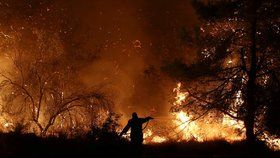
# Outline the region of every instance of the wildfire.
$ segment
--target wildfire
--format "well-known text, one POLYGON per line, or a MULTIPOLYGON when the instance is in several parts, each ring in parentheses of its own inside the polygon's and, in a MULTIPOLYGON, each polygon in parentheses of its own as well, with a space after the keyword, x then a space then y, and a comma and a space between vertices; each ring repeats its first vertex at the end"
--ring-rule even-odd
POLYGON ((211 119, 210 117, 206 116, 206 118, 200 120, 192 121, 192 117, 188 115, 185 112, 181 111, 180 112, 175 114, 176 118, 174 122, 178 127, 177 131, 179 136, 180 136, 180 140, 195 140, 201 142, 209 140, 222 139, 224 139, 229 142, 245 139, 245 134, 243 122, 236 121, 225 115, 223 116, 221 120, 217 119, 211 119))
MULTIPOLYGON (((193 139, 200 142, 209 140, 220 139, 224 139, 230 142, 238 140, 241 140, 245 138, 245 134, 244 125, 242 121, 238 121, 226 115, 222 115, 222 118, 211 117, 211 114, 205 116, 201 119, 193 120, 195 118, 191 115, 188 115, 185 111, 180 111, 173 114, 175 118, 173 119, 174 124, 179 127, 175 130, 181 138, 178 140, 189 140, 193 139)), ((182 92, 181 87, 181 83, 178 83, 176 88, 174 88, 174 92, 176 92, 175 100, 173 104, 179 106, 187 100, 188 94, 187 92, 182 92)))
POLYGON ((185 112, 181 111, 175 114, 176 119, 172 121, 178 126, 177 132, 179 136, 182 131, 182 135, 180 140, 179 138, 179 142, 181 140, 189 140, 194 138, 195 139, 198 141, 203 141, 196 133, 198 132, 199 128, 195 122, 191 121, 191 116, 187 115, 185 112))
POLYGON ((153 133, 150 129, 146 129, 148 130, 144 133, 144 136, 143 134, 144 139, 153 135, 153 133))
MULTIPOLYGON (((211 116, 214 114, 209 114, 205 116, 200 119, 196 119, 194 116, 189 114, 185 111, 182 110, 178 112, 173 112, 170 116, 170 120, 169 124, 174 125, 170 128, 169 133, 166 133, 162 136, 157 135, 156 130, 147 129, 144 134, 145 143, 161 143, 171 139, 177 141, 186 141, 193 140, 201 142, 211 140, 223 139, 229 142, 245 139, 245 132, 244 125, 243 121, 239 121, 232 118, 228 116, 223 114, 219 115, 221 117, 211 116)), ((175 94, 173 105, 178 106, 178 107, 187 101, 189 93, 182 90, 182 84, 178 82, 176 86, 173 90, 175 94)))
POLYGON ((152 140, 152 142, 157 143, 161 143, 166 141, 167 139, 164 137, 158 136, 154 136, 152 140))
POLYGON ((14 126, 15 125, 11 122, 9 122, 2 117, 0 117, 0 124, 1 122, 0 128, 1 132, 9 132, 13 130, 14 126))
POLYGON ((173 104, 174 105, 181 105, 186 99, 188 95, 188 93, 186 92, 181 92, 181 85, 180 81, 177 85, 177 87, 173 89, 173 92, 176 92, 175 101, 173 104))
POLYGON ((166 141, 167 141, 167 137, 166 139, 165 137, 154 134, 151 129, 147 129, 144 133, 144 144, 153 143, 162 143, 166 141))
MULTIPOLYGON (((202 119, 197 119, 199 120, 192 121, 193 117, 192 115, 188 115, 185 111, 180 111, 172 114, 174 115, 173 123, 177 126, 176 131, 179 137, 178 141, 185 140, 191 140, 193 139, 200 142, 206 141, 208 140, 223 139, 229 142, 244 140, 246 138, 245 133, 244 122, 239 120, 234 119, 227 115, 223 114, 221 118, 215 118, 206 116, 202 119)), ((260 136, 260 139, 266 142, 269 147, 274 150, 280 150, 280 139, 274 136, 264 133, 264 135, 260 136)), ((188 92, 181 92, 181 83, 178 83, 176 88, 174 88, 174 92, 176 92, 175 100, 173 104, 178 106, 185 102, 188 96, 188 92)), ((236 100, 234 104, 240 104, 244 101, 241 98, 241 91, 238 91, 236 100)), ((236 115, 233 112, 232 115, 236 115)))
POLYGON ((261 138, 261 140, 266 141, 266 143, 268 146, 269 147, 274 150, 280 150, 280 138, 278 138, 274 136, 272 136, 266 133, 264 133, 264 134, 261 138))

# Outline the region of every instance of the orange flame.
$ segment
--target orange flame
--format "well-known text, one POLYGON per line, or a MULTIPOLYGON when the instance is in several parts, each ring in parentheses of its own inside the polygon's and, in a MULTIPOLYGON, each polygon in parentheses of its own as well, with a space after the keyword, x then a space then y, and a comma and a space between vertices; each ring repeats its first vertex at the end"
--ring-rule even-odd
MULTIPOLYGON (((202 141, 218 139, 224 139, 230 142, 238 140, 241 140, 245 138, 245 134, 244 125, 242 121, 238 121, 226 115, 221 115, 224 117, 220 118, 212 118, 206 119, 207 117, 206 115, 203 119, 192 121, 193 117, 192 115, 188 115, 185 111, 181 111, 172 114, 176 117, 173 121, 178 127, 177 132, 181 135, 180 140, 187 140, 194 139, 197 141, 202 141)), ((180 105, 187 100, 188 94, 187 92, 182 92, 181 89, 181 83, 178 83, 176 88, 174 88, 174 92, 176 92, 175 100, 173 104, 178 106, 180 105)))

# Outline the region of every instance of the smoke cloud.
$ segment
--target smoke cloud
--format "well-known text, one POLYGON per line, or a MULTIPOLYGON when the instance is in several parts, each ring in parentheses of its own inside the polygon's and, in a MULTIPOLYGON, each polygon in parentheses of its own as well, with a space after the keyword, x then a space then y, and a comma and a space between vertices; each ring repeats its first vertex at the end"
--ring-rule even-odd
POLYGON ((135 111, 140 113, 140 115, 150 115, 161 116, 168 113, 170 102, 170 94, 175 83, 160 71, 160 67, 164 64, 179 58, 185 60, 191 60, 191 53, 182 39, 181 35, 183 29, 192 30, 196 27, 199 21, 189 1, 179 0, 133 0, 82 0, 24 0, 20 1, 14 0, 0 0, 0 36, 1 40, 8 40, 4 35, 9 35, 16 34, 20 39, 17 47, 24 47, 27 51, 35 47, 34 41, 38 40, 38 31, 45 32, 52 40, 44 45, 52 47, 56 44, 60 47, 52 50, 63 52, 64 56, 80 74, 76 77, 89 87, 96 86, 101 84, 108 88, 112 94, 116 109, 118 111, 129 117, 131 112, 135 111))

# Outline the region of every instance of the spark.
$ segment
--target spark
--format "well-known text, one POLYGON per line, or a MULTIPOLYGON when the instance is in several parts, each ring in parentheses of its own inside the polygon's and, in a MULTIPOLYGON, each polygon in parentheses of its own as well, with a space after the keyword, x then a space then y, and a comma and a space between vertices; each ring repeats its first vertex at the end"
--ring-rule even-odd
POLYGON ((141 41, 140 40, 136 40, 133 42, 134 48, 141 48, 141 41))
POLYGON ((6 34, 5 33, 1 31, 0 34, 7 39, 9 38, 12 39, 12 37, 10 35, 6 34))
POLYGON ((4 126, 6 128, 10 127, 9 126, 9 123, 5 123, 4 126))

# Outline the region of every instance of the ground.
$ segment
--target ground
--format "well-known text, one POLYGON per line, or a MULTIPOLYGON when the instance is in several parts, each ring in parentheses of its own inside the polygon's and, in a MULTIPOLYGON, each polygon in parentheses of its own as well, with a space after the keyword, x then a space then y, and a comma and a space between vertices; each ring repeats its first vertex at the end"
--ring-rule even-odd
POLYGON ((152 144, 144 145, 141 151, 135 153, 135 149, 127 141, 121 140, 115 140, 95 141, 79 138, 74 139, 56 138, 40 138, 33 135, 1 134, 0 139, 1 144, 0 149, 0 158, 11 157, 20 157, 37 158, 42 157, 46 158, 67 157, 92 157, 97 158, 111 157, 138 158, 136 157, 147 158, 238 158, 242 157, 247 158, 253 157, 262 158, 280 158, 280 152, 272 151, 267 148, 262 144, 248 146, 245 142, 237 142, 233 144, 230 144, 224 141, 217 141, 203 142, 201 143, 193 141, 185 142, 168 142, 161 144, 152 144))

